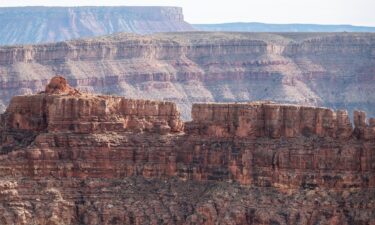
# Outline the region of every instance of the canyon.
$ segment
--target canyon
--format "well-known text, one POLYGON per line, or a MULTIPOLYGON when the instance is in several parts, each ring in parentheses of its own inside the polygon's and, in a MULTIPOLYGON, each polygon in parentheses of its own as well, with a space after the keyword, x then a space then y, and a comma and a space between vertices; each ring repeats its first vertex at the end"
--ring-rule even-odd
POLYGON ((4 113, 0 115, 0 224, 208 224, 341 224, 375 224, 375 118, 367 118, 364 111, 354 111, 352 124, 348 111, 294 104, 282 104, 269 101, 256 101, 244 103, 197 103, 192 105, 191 121, 185 122, 181 119, 177 105, 173 102, 125 98, 111 95, 99 95, 83 92, 69 85, 63 77, 54 77, 40 93, 13 97, 4 113))
POLYGON ((335 109, 348 109, 350 115, 356 109, 364 110, 371 116, 375 116, 375 41, 375 34, 371 33, 231 33, 183 32, 162 34, 142 35, 121 33, 114 35, 48 44, 0 47, 0 111, 4 111, 12 96, 35 93, 42 90, 53 76, 60 75, 66 77, 71 85, 79 90, 93 93, 124 96, 130 98, 140 98, 175 102, 180 110, 182 119, 186 121, 191 119, 190 111, 194 102, 247 102, 267 99, 276 102, 328 107, 335 109))
POLYGON ((176 7, 145 7, 118 6, 106 7, 102 6, 68 7, 48 7, 35 6, 31 7, 0 7, 0 45, 30 44, 63 41, 87 37, 91 37, 116 33, 121 32, 144 34, 162 32, 169 32, 190 31, 195 30, 191 25, 184 21, 184 17, 182 12, 182 8, 176 7))

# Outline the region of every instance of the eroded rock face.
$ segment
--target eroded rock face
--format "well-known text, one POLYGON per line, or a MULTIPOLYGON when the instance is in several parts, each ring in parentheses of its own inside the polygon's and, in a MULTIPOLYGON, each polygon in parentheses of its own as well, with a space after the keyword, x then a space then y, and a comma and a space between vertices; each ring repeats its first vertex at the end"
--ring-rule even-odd
POLYGON ((168 102, 159 102, 155 101, 126 99, 121 97, 107 96, 100 96, 88 94, 84 94, 70 87, 64 78, 60 77, 54 77, 46 87, 46 91, 37 95, 29 96, 17 96, 13 98, 5 114, 3 115, 4 119, 5 130, 14 130, 34 132, 55 132, 70 131, 76 133, 94 133, 131 131, 136 132, 148 131, 166 134, 172 132, 180 132, 183 128, 183 124, 179 117, 179 113, 175 104, 168 102))
POLYGON ((263 102, 219 104, 194 104, 192 111, 192 122, 182 123, 175 103, 128 99, 111 96, 100 96, 82 93, 59 92, 14 97, 6 112, 0 118, 0 223, 5 224, 159 224, 373 224, 375 220, 374 208, 375 204, 375 144, 374 119, 367 120, 364 112, 354 112, 354 128, 351 123, 347 111, 263 102))
POLYGON ((271 188, 248 187, 224 182, 186 182, 175 179, 148 179, 131 177, 117 180, 109 179, 56 179, 52 178, 35 180, 31 179, 23 179, 9 187, 4 187, 0 183, 0 190, 4 192, 0 197, 0 223, 5 224, 30 224, 30 221, 40 225, 53 224, 144 224, 286 224, 296 224, 300 225, 309 224, 329 225, 356 224, 373 224, 374 189, 364 189, 360 191, 352 189, 330 191, 318 190, 299 190, 287 192, 280 192, 271 188), (1 196, 14 196, 6 200, 1 196))
POLYGON ((195 102, 245 102, 266 99, 279 102, 315 106, 323 106, 336 109, 347 109, 350 113, 357 109, 365 110, 371 117, 375 117, 375 82, 374 78, 375 70, 375 34, 367 33, 237 33, 216 33, 193 32, 146 35, 118 34, 111 36, 65 42, 27 46, 13 46, 0 48, 0 111, 4 111, 10 100, 15 95, 32 94, 43 90, 53 76, 59 74, 66 77, 74 88, 100 94, 114 94, 132 98, 139 98, 172 101, 178 104, 183 120, 190 120, 191 105, 195 102))
MULTIPOLYGON (((295 105, 282 105, 269 102, 256 102, 252 103, 216 104, 206 105, 208 104, 194 104, 192 111, 193 122, 187 122, 187 131, 198 134, 219 137, 230 137, 234 136, 242 138, 249 138, 253 139, 259 137, 279 138, 284 137, 290 138, 302 136, 310 136, 327 137, 347 139, 352 136, 353 129, 347 111, 340 110, 336 112, 330 109, 295 105)), ((366 123, 366 115, 363 111, 360 116, 356 110, 354 114, 357 119, 355 123, 355 129, 363 130, 370 129, 366 123)))
POLYGON ((71 87, 68 83, 66 79, 60 76, 55 76, 57 77, 53 77, 48 85, 47 85, 44 93, 49 94, 66 94, 71 95, 80 93, 79 92, 79 91, 71 87))

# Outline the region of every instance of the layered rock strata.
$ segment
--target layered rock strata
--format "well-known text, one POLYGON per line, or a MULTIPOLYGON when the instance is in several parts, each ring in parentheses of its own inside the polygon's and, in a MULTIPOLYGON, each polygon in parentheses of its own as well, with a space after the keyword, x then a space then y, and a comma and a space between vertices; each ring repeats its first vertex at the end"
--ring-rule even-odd
POLYGON ((283 104, 282 105, 269 102, 252 102, 250 103, 220 104, 194 104, 192 111, 193 121, 186 123, 190 132, 205 135, 219 137, 230 137, 234 136, 238 137, 249 138, 265 137, 276 138, 285 137, 290 138, 302 136, 310 137, 308 136, 328 137, 347 140, 354 136, 368 140, 374 139, 374 118, 366 119, 366 113, 362 111, 353 111, 354 129, 346 110, 339 110, 335 111, 331 109, 315 107, 283 104))
POLYGON ((375 220, 374 206, 375 170, 375 126, 373 117, 366 121, 366 113, 359 111, 354 112, 354 128, 351 123, 347 111, 263 102, 215 104, 194 104, 192 111, 193 121, 182 123, 174 103, 143 100, 134 100, 111 96, 100 96, 78 92, 69 86, 62 77, 55 77, 43 92, 36 95, 14 97, 6 111, 0 118, 0 223, 5 224, 99 224, 213 224, 217 223, 252 224, 373 224, 375 220))
POLYGON ((17 96, 13 98, 3 117, 4 125, 4 130, 17 130, 23 132, 41 132, 45 133, 70 131, 80 133, 89 133, 117 131, 135 131, 139 132, 146 131, 153 131, 159 133, 179 132, 183 129, 183 124, 179 117, 179 113, 175 104, 168 102, 158 102, 146 100, 135 100, 112 96, 97 96, 89 94, 83 94, 69 86, 64 78, 55 76, 47 86, 44 92, 37 95, 29 96, 17 96))
POLYGON ((0 45, 25 44, 30 44, 62 41, 87 37, 91 37, 116 33, 121 32, 144 34, 159 32, 173 32, 190 31, 195 30, 191 25, 184 21, 184 17, 182 12, 182 8, 176 7, 130 7, 122 6, 106 7, 103 6, 99 7, 0 7, 0 45))
POLYGON ((374 81, 375 67, 374 34, 366 33, 217 33, 192 32, 190 33, 156 34, 143 36, 127 34, 118 34, 112 36, 41 45, 4 47, 0 48, 0 107, 4 110, 13 95, 31 94, 43 90, 51 77, 60 74, 66 77, 74 88, 102 94, 114 94, 132 98, 142 98, 175 102, 180 107, 183 120, 190 120, 190 110, 193 102, 245 102, 266 99, 284 103, 300 104, 314 106, 323 106, 336 109, 345 108, 349 110, 349 114, 356 109, 366 110, 370 116, 375 116, 374 81))

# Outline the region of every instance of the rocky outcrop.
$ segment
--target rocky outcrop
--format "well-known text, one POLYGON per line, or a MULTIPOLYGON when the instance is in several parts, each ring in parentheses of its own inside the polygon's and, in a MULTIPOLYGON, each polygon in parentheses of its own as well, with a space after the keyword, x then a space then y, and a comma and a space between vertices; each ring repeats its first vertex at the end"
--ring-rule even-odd
POLYGON ((48 91, 35 95, 14 97, 5 113, 0 118, 0 223, 5 224, 133 224, 154 223, 177 224, 204 224, 227 223, 246 224, 374 224, 375 152, 374 118, 367 120, 364 112, 354 111, 354 128, 346 111, 334 111, 330 109, 273 103, 269 102, 194 104, 192 111, 192 121, 184 123, 180 121, 175 103, 125 99, 121 97, 103 96, 65 91, 69 89, 62 77, 56 77, 49 83, 47 90, 54 86, 52 94, 48 91))
POLYGON ((57 76, 57 77, 52 78, 49 84, 47 85, 45 90, 44 93, 49 94, 66 94, 70 95, 79 94, 79 91, 71 87, 67 82, 65 78, 57 76))
POLYGON ((374 34, 366 33, 284 33, 280 34, 250 33, 214 33, 194 32, 190 33, 158 34, 145 36, 124 34, 52 44, 0 48, 0 107, 4 110, 13 95, 31 94, 43 90, 49 79, 57 74, 65 76, 74 88, 91 92, 120 95, 130 98, 142 98, 175 102, 180 107, 183 120, 190 120, 190 110, 193 102, 245 102, 265 99, 285 103, 327 107, 337 109, 348 109, 349 115, 356 109, 365 110, 371 117, 375 116, 374 81, 375 68, 374 57, 374 34))
MULTIPOLYGON (((205 135, 219 137, 231 137, 250 138, 265 137, 276 138, 285 137, 289 138, 301 136, 313 136, 339 138, 347 139, 352 136, 353 129, 347 111, 340 110, 336 112, 327 108, 321 108, 292 105, 282 105, 269 102, 256 102, 252 103, 216 104, 206 105, 208 104, 194 104, 192 111, 193 122, 188 123, 188 131, 201 135, 205 135)), ((367 129, 366 122, 366 115, 363 111, 359 117, 359 111, 355 111, 355 129, 362 133, 367 129)))
POLYGON ((354 129, 348 117, 348 112, 340 110, 336 112, 330 109, 291 105, 276 104, 271 102, 252 102, 254 103, 212 104, 197 104, 193 105, 192 113, 193 121, 185 123, 185 131, 189 136, 190 141, 196 143, 194 150, 184 152, 187 163, 193 168, 195 178, 202 179, 234 179, 240 183, 261 186, 290 187, 328 187, 332 188, 357 187, 364 183, 374 185, 374 168, 371 161, 374 156, 374 150, 372 146, 375 140, 372 121, 368 125, 365 112, 354 111, 354 129), (227 170, 222 169, 222 164, 227 165, 227 170), (355 171, 361 171, 360 179, 355 171))
POLYGON ((126 7, 122 6, 110 7, 105 7, 100 7, 4 7, 0 8, 0 45, 25 44, 32 44, 44 42, 51 42, 62 41, 86 37, 91 37, 116 33, 121 32, 144 34, 160 32, 171 32, 190 31, 195 30, 191 25, 184 21, 184 17, 182 12, 182 8, 176 7, 126 7))
POLYGON ((30 96, 18 96, 13 98, 7 110, 3 116, 5 123, 5 130, 36 131, 40 132, 69 131, 80 133, 89 133, 118 131, 155 131, 163 133, 178 132, 182 130, 183 125, 179 118, 179 113, 174 103, 127 99, 119 97, 109 96, 96 96, 88 94, 83 94, 69 86, 64 77, 54 77, 46 87, 45 91, 38 95, 30 96))

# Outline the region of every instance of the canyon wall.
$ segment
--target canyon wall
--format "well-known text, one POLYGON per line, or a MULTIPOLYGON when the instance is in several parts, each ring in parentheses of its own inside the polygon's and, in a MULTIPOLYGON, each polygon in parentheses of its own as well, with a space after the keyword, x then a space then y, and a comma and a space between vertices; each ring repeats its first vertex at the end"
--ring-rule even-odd
POLYGON ((354 109, 366 110, 370 116, 374 116, 375 110, 374 88, 375 70, 375 35, 368 33, 215 33, 194 32, 192 33, 181 33, 159 34, 143 36, 128 34, 119 34, 111 36, 51 44, 5 47, 0 48, 0 107, 3 111, 13 95, 30 94, 42 90, 50 78, 56 75, 64 75, 74 87, 82 91, 120 95, 131 98, 143 98, 176 102, 184 120, 189 120, 192 102, 244 102, 264 99, 287 103, 322 106, 338 109, 348 109, 350 117, 354 109))
POLYGON ((182 123, 174 103, 157 101, 126 99, 122 97, 102 96, 82 93, 68 86, 59 77, 53 79, 44 91, 36 95, 14 97, 6 111, 0 117, 0 223, 5 224, 144 224, 217 224, 374 224, 375 154, 375 118, 366 119, 366 114, 361 111, 354 112, 354 125, 350 122, 347 111, 297 105, 281 104, 265 101, 246 103, 222 103, 194 104, 192 110, 192 121, 182 123))
POLYGON ((80 38, 106 35, 121 32, 144 34, 159 32, 169 32, 190 31, 195 30, 191 25, 184 21, 184 17, 182 12, 182 8, 176 7, 127 7, 123 6, 105 7, 6 7, 0 8, 0 45, 27 44, 62 41, 80 38))
POLYGON ((6 112, 11 116, 7 119, 6 128, 11 129, 32 130, 48 132, 59 131, 75 131, 85 133, 92 133, 108 131, 132 131, 136 130, 140 132, 147 130, 160 132, 163 130, 176 132, 182 130, 182 121, 180 121, 179 114, 174 103, 166 102, 158 102, 146 100, 139 100, 125 99, 120 97, 81 95, 79 97, 75 96, 63 96, 59 97, 39 96, 18 96, 13 98, 6 112))
POLYGON ((20 165, 30 165, 29 160, 37 160, 33 163, 34 169, 21 170, 17 172, 26 176, 33 170, 37 176, 48 175, 53 171, 62 176, 76 177, 76 173, 85 173, 79 176, 97 177, 97 173, 112 177, 138 175, 149 177, 178 176, 186 179, 209 180, 230 180, 245 184, 279 186, 298 188, 306 181, 305 174, 313 175, 313 185, 324 187, 344 187, 348 186, 371 187, 375 185, 373 170, 373 142, 375 138, 375 129, 374 118, 370 118, 368 124, 365 112, 355 111, 354 128, 349 120, 347 112, 341 111, 335 112, 330 109, 260 102, 244 104, 198 104, 193 106, 193 120, 184 124, 179 118, 179 114, 174 103, 126 99, 118 97, 87 95, 56 95, 41 94, 30 96, 19 96, 14 98, 2 118, 2 133, 3 147, 7 152, 17 145, 20 136, 36 135, 32 150, 17 152, 18 161, 24 156, 26 161, 20 165), (84 172, 80 171, 81 166, 74 168, 66 168, 57 161, 68 161, 81 162, 89 168, 84 172), (259 175, 269 183, 257 183, 255 177, 259 175), (107 157, 97 164, 96 155, 107 157), (64 153, 70 148, 73 155, 64 153), (165 138, 167 142, 160 142, 159 138, 165 138), (301 172, 300 177, 295 174, 297 170, 301 172), (90 169, 95 169, 96 173, 91 173, 90 169), (45 159, 52 165, 47 166, 45 159), (331 179, 335 179, 335 183, 330 183, 331 179))

